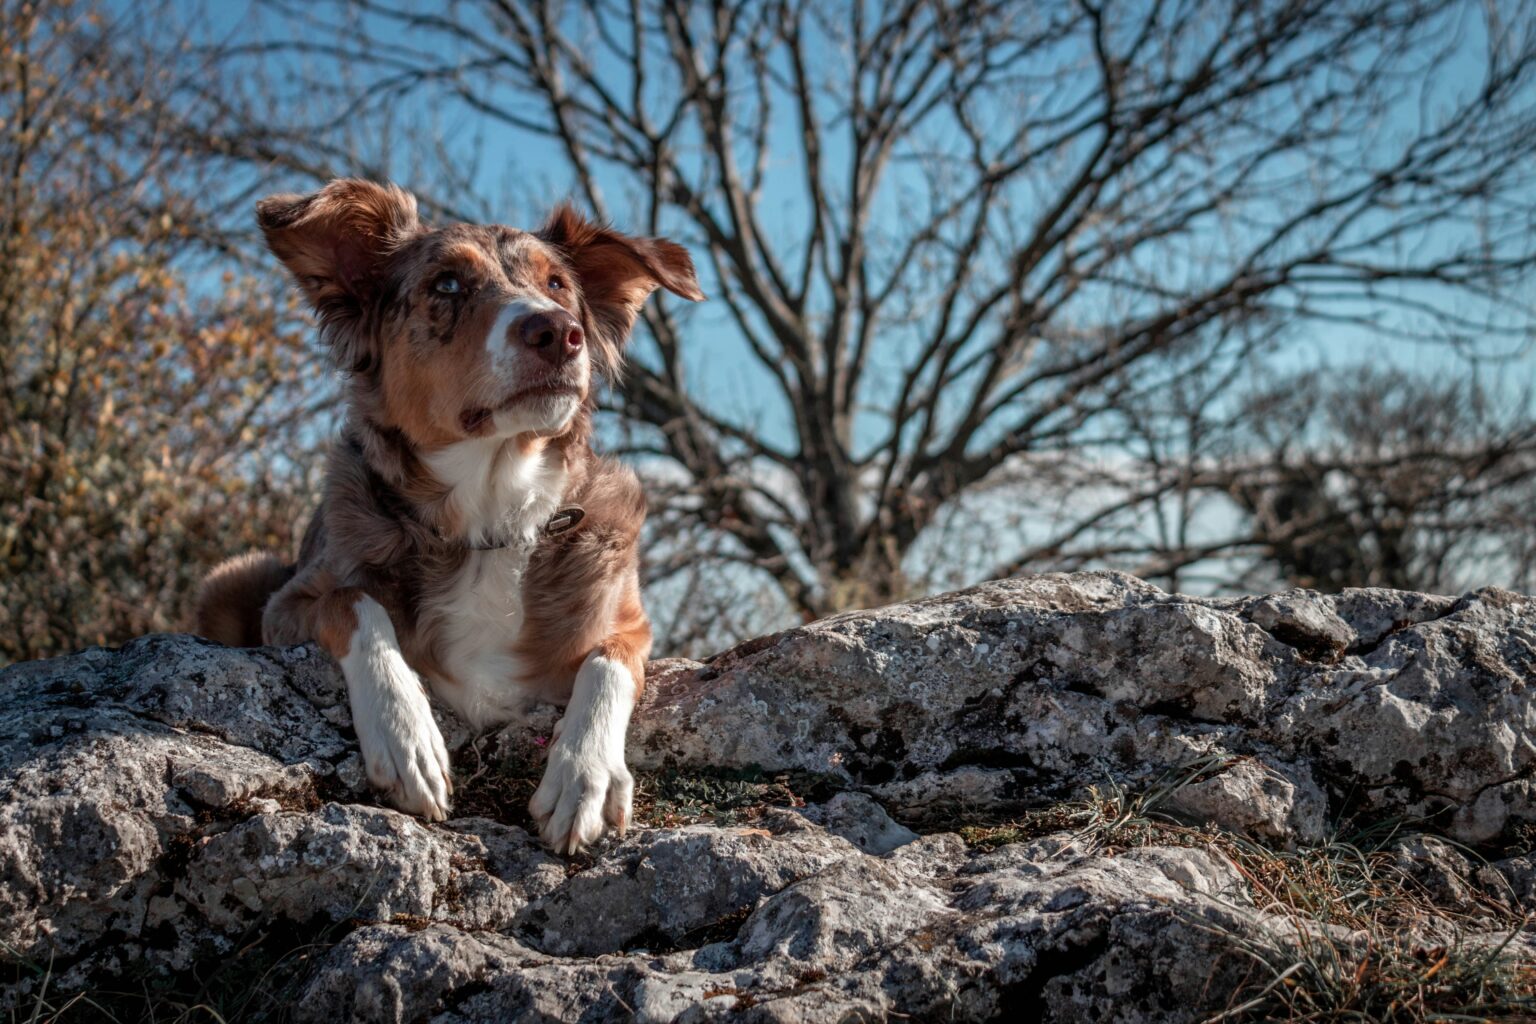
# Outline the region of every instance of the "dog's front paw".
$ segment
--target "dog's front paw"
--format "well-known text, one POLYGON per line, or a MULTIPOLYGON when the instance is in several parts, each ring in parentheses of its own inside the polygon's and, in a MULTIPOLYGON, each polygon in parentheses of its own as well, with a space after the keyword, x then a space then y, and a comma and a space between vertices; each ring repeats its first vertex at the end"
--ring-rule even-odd
POLYGON ((529 805, 529 810, 538 824, 541 837, 556 853, 571 854, 596 841, 604 830, 605 824, 613 826, 622 835, 627 828, 632 804, 633 780, 620 755, 617 760, 607 756, 594 743, 578 744, 576 735, 557 736, 552 744, 544 776, 529 805))
POLYGON ((429 703, 418 685, 380 694, 370 714, 356 716, 356 727, 370 782, 385 793, 389 802, 400 810, 433 821, 446 820, 449 811, 452 788, 448 757, 441 733, 432 715, 429 703))

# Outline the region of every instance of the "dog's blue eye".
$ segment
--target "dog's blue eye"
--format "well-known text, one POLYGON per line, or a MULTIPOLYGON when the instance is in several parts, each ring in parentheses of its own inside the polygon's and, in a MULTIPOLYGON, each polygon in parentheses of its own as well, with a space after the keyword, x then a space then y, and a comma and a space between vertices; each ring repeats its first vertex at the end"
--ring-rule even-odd
POLYGON ((442 275, 434 284, 435 291, 441 294, 448 295, 460 294, 463 290, 463 286, 457 277, 450 275, 442 275))
POLYGON ((564 286, 562 280, 558 277, 552 277, 548 282, 547 289, 554 291, 561 290, 564 286))

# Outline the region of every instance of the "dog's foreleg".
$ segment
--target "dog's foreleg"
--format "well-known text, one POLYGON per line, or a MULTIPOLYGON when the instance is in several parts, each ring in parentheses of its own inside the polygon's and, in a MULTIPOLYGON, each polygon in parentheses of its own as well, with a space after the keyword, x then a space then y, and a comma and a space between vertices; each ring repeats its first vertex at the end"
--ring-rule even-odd
POLYGON ((551 741, 545 774, 530 803, 530 811, 540 826, 541 838, 557 852, 572 853, 596 840, 608 824, 623 834, 631 816, 633 781, 625 762, 625 739, 632 711, 644 681, 645 660, 650 650, 650 628, 636 599, 624 610, 618 630, 584 658, 577 672, 570 701, 551 741))
POLYGON ((627 826, 631 808, 633 784, 624 757, 625 736, 639 686, 630 668, 596 650, 586 658, 578 672, 567 711, 556 726, 543 779, 530 803, 530 811, 539 823, 541 836, 557 853, 572 853, 599 838, 606 823, 623 832, 627 826))
POLYGON ((393 624, 384 606, 359 589, 347 588, 330 592, 316 601, 317 637, 341 664, 349 695, 354 725, 371 783, 388 794, 389 801, 402 810, 433 821, 446 819, 452 787, 447 754, 441 733, 433 717, 422 682, 404 659, 393 624))

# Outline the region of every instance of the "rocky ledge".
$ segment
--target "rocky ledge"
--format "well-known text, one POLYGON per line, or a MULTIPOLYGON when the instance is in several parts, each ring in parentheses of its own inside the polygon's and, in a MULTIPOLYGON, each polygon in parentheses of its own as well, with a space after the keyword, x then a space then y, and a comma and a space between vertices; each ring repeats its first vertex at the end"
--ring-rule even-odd
POLYGON ((0 675, 0 998, 13 1015, 125 1019, 146 1007, 216 1006, 224 1018, 335 1021, 1019 1019, 1132 1022, 1256 1019, 1388 1008, 1497 1017, 1532 1012, 1536 965, 1525 916, 1536 904, 1536 600, 1495 589, 1452 598, 1374 590, 1209 601, 1165 594, 1126 575, 1088 573, 1002 581, 915 603, 843 615, 741 645, 705 662, 658 661, 629 738, 640 784, 636 828, 574 861, 552 857, 526 832, 524 810, 553 711, 474 742, 444 718, 456 750, 459 817, 434 827, 370 803, 336 667, 310 648, 230 651, 187 636, 150 636, 118 648, 12 667, 0 675))

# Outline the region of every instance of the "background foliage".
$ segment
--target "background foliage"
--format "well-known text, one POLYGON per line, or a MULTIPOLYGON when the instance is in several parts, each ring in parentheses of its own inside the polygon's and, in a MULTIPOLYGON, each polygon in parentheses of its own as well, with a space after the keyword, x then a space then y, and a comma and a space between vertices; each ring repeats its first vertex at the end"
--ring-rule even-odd
POLYGON ((201 187, 198 170, 154 134, 168 78, 113 45, 113 20, 91 6, 6 4, 0 17, 0 363, 0 615, 0 660, 32 658, 185 625, 189 597, 202 571, 227 553, 253 546, 290 548, 309 499, 295 483, 307 469, 302 409, 314 368, 305 333, 281 292, 221 256, 196 201, 201 187))

